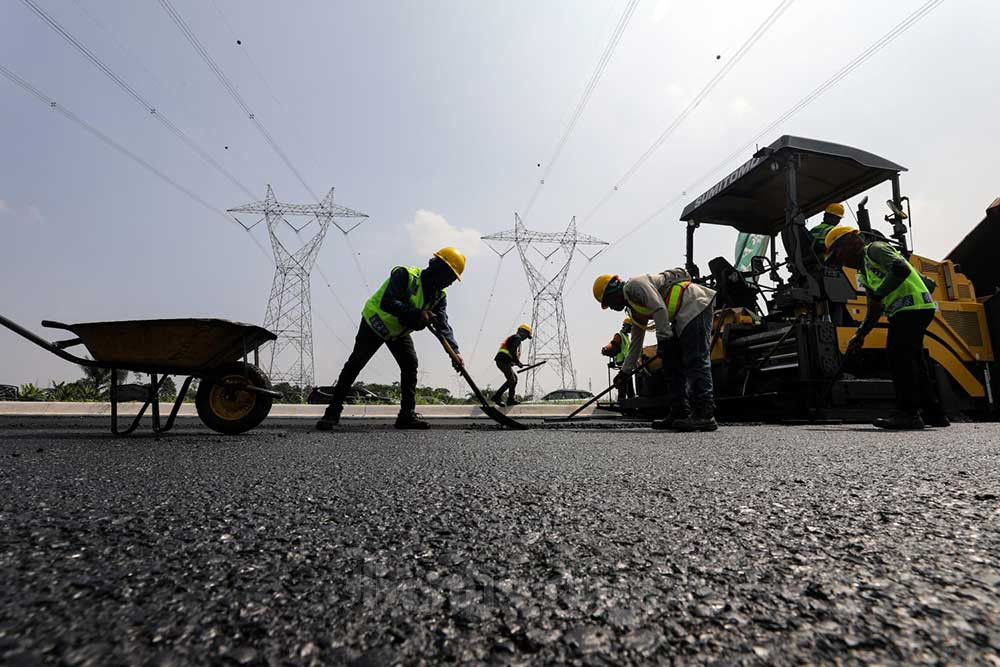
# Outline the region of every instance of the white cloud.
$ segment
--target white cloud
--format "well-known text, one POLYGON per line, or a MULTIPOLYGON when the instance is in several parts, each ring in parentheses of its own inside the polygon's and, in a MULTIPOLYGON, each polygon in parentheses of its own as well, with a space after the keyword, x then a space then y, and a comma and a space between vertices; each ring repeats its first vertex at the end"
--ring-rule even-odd
POLYGON ((477 255, 481 252, 483 245, 480 240, 481 231, 471 228, 458 228, 451 225, 442 215, 428 210, 421 209, 416 211, 413 222, 406 226, 417 252, 424 255, 430 255, 444 246, 453 246, 469 257, 477 255))
POLYGON ((655 23, 659 23, 666 19, 670 11, 670 0, 660 0, 653 9, 652 16, 652 21, 655 23))

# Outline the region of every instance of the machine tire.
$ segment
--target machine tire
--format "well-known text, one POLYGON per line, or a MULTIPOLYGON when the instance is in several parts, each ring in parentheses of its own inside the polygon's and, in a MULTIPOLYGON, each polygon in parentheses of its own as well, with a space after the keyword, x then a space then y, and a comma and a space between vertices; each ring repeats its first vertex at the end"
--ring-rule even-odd
MULTIPOLYGON (((195 401, 198 414, 204 424, 212 430, 229 435, 233 435, 245 432, 259 425, 269 414, 273 401, 271 397, 244 391, 228 391, 211 380, 203 380, 199 385, 195 401)), ((244 382, 252 386, 269 389, 271 385, 265 373, 253 364, 245 364, 241 362, 233 362, 216 369, 217 378, 244 382)))

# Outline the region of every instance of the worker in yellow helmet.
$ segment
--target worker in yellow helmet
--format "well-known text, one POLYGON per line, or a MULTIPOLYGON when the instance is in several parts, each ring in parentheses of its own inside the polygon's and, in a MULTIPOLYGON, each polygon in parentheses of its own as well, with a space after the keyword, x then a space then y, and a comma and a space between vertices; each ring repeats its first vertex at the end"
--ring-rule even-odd
POLYGON ((606 274, 598 277, 593 286, 594 297, 603 307, 621 311, 627 309, 633 322, 628 353, 614 382, 620 387, 636 368, 647 326, 651 319, 655 324, 658 355, 663 359, 670 395, 671 409, 668 417, 653 422, 654 428, 688 431, 711 431, 717 429, 710 355, 710 335, 716 291, 692 281, 686 269, 676 268, 653 274, 645 274, 623 281, 618 275, 606 274))
POLYGON ((875 426, 887 429, 921 429, 928 425, 942 427, 950 424, 932 387, 923 342, 926 331, 938 307, 931 294, 933 289, 899 251, 885 241, 877 241, 866 244, 856 228, 837 225, 828 234, 825 241, 827 251, 838 264, 858 270, 859 283, 865 289, 868 305, 865 318, 848 344, 848 352, 856 352, 862 348, 866 337, 884 312, 889 322, 886 347, 898 407, 889 417, 875 420, 875 426), (923 418, 917 411, 923 408, 923 418))
MULTIPOLYGON (((630 348, 629 346, 633 321, 631 317, 626 317, 620 330, 614 334, 610 342, 602 348, 601 354, 610 358, 608 368, 621 369, 630 348)), ((624 408, 624 400, 634 398, 635 394, 633 378, 630 376, 625 378, 623 386, 618 388, 618 394, 619 404, 624 408)))
POLYGON ((825 243, 826 235, 835 227, 840 224, 845 212, 845 207, 840 203, 831 203, 825 209, 822 221, 814 227, 808 230, 813 242, 813 250, 815 254, 820 260, 825 261, 828 257, 825 243))
POLYGON ((505 377, 505 381, 492 396, 492 400, 501 407, 517 405, 515 391, 518 380, 517 375, 513 370, 513 366, 524 367, 520 359, 520 349, 522 341, 532 337, 532 328, 527 324, 521 324, 515 333, 503 340, 494 359, 497 366, 505 377), (502 398, 505 390, 508 394, 506 404, 502 398))
MULTIPOLYGON (((461 277, 465 266, 465 256, 455 248, 446 247, 433 254, 426 268, 396 266, 389 277, 367 301, 362 312, 362 318, 353 349, 342 370, 325 413, 316 425, 316 429, 327 431, 338 425, 346 395, 361 371, 384 343, 400 367, 401 406, 395 425, 398 429, 425 429, 430 426, 415 413, 418 360, 410 333, 426 328, 431 322, 457 353, 458 345, 448 321, 445 289, 461 277)), ((459 355, 453 364, 457 369, 465 363, 459 355)))

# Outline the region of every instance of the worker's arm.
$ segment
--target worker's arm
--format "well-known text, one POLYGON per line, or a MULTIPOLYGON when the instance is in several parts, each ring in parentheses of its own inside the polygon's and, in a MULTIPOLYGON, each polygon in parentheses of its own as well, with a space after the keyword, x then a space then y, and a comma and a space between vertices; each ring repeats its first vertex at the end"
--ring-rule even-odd
POLYGON ((910 267, 904 258, 887 244, 883 242, 874 242, 868 246, 866 253, 870 260, 886 271, 886 278, 874 293, 875 297, 880 300, 893 291, 903 283, 909 275, 910 267))
POLYGON ((440 334, 446 339, 456 353, 460 350, 449 322, 446 307, 446 296, 443 296, 435 305, 432 310, 433 318, 435 327, 440 334))
POLYGON ((866 315, 861 325, 858 327, 856 335, 863 339, 873 329, 883 312, 883 305, 880 297, 872 290, 866 288, 867 306, 866 315))
POLYGON ((411 303, 409 292, 410 275, 404 267, 397 267, 392 272, 386 289, 383 295, 380 305, 384 311, 396 317, 409 329, 422 329, 426 324, 421 317, 421 311, 411 303))
POLYGON ((614 357, 621 351, 622 345, 622 334, 618 331, 614 336, 610 343, 601 349, 604 356, 614 357))
POLYGON ((521 339, 515 335, 511 344, 513 346, 508 346, 508 349, 511 353, 514 365, 521 367, 525 366, 520 359, 520 355, 521 339))
POLYGON ((630 349, 622 364, 621 373, 629 373, 634 370, 638 362, 638 358, 642 351, 642 344, 645 332, 645 328, 635 323, 632 326, 630 341, 630 349))
POLYGON ((650 316, 655 324, 655 328, 658 346, 661 340, 668 341, 673 338, 673 328, 663 298, 652 282, 646 279, 632 279, 626 285, 627 297, 631 302, 639 304, 652 311, 650 316))

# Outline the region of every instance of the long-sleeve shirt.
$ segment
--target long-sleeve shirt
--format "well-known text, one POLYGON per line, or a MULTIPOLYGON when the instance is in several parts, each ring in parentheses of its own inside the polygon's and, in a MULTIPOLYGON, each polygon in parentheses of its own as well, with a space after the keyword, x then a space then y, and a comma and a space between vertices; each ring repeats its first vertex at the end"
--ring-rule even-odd
MULTIPOLYGON (((415 328, 421 325, 420 310, 411 302, 409 293, 410 275, 405 267, 396 267, 391 273, 388 285, 383 295, 380 305, 386 312, 397 317, 407 328, 415 328)), ((440 298, 433 306, 431 310, 436 328, 457 353, 459 348, 448 319, 446 296, 442 294, 440 298)), ((425 303, 432 303, 437 293, 429 285, 427 281, 421 281, 421 289, 423 290, 425 303)))
MULTIPOLYGON (((667 340, 682 333, 687 324, 706 309, 712 307, 717 292, 700 284, 692 283, 687 287, 675 317, 676 322, 671 322, 665 300, 671 287, 678 282, 690 280, 689 274, 684 269, 676 268, 653 274, 645 274, 629 279, 624 286, 624 294, 628 302, 640 305, 646 309, 652 311, 649 317, 654 321, 657 340, 667 340)), ((642 344, 646 330, 646 319, 638 313, 632 312, 633 323, 631 333, 629 351, 622 365, 623 372, 631 372, 636 367, 638 359, 642 351, 642 344)))

